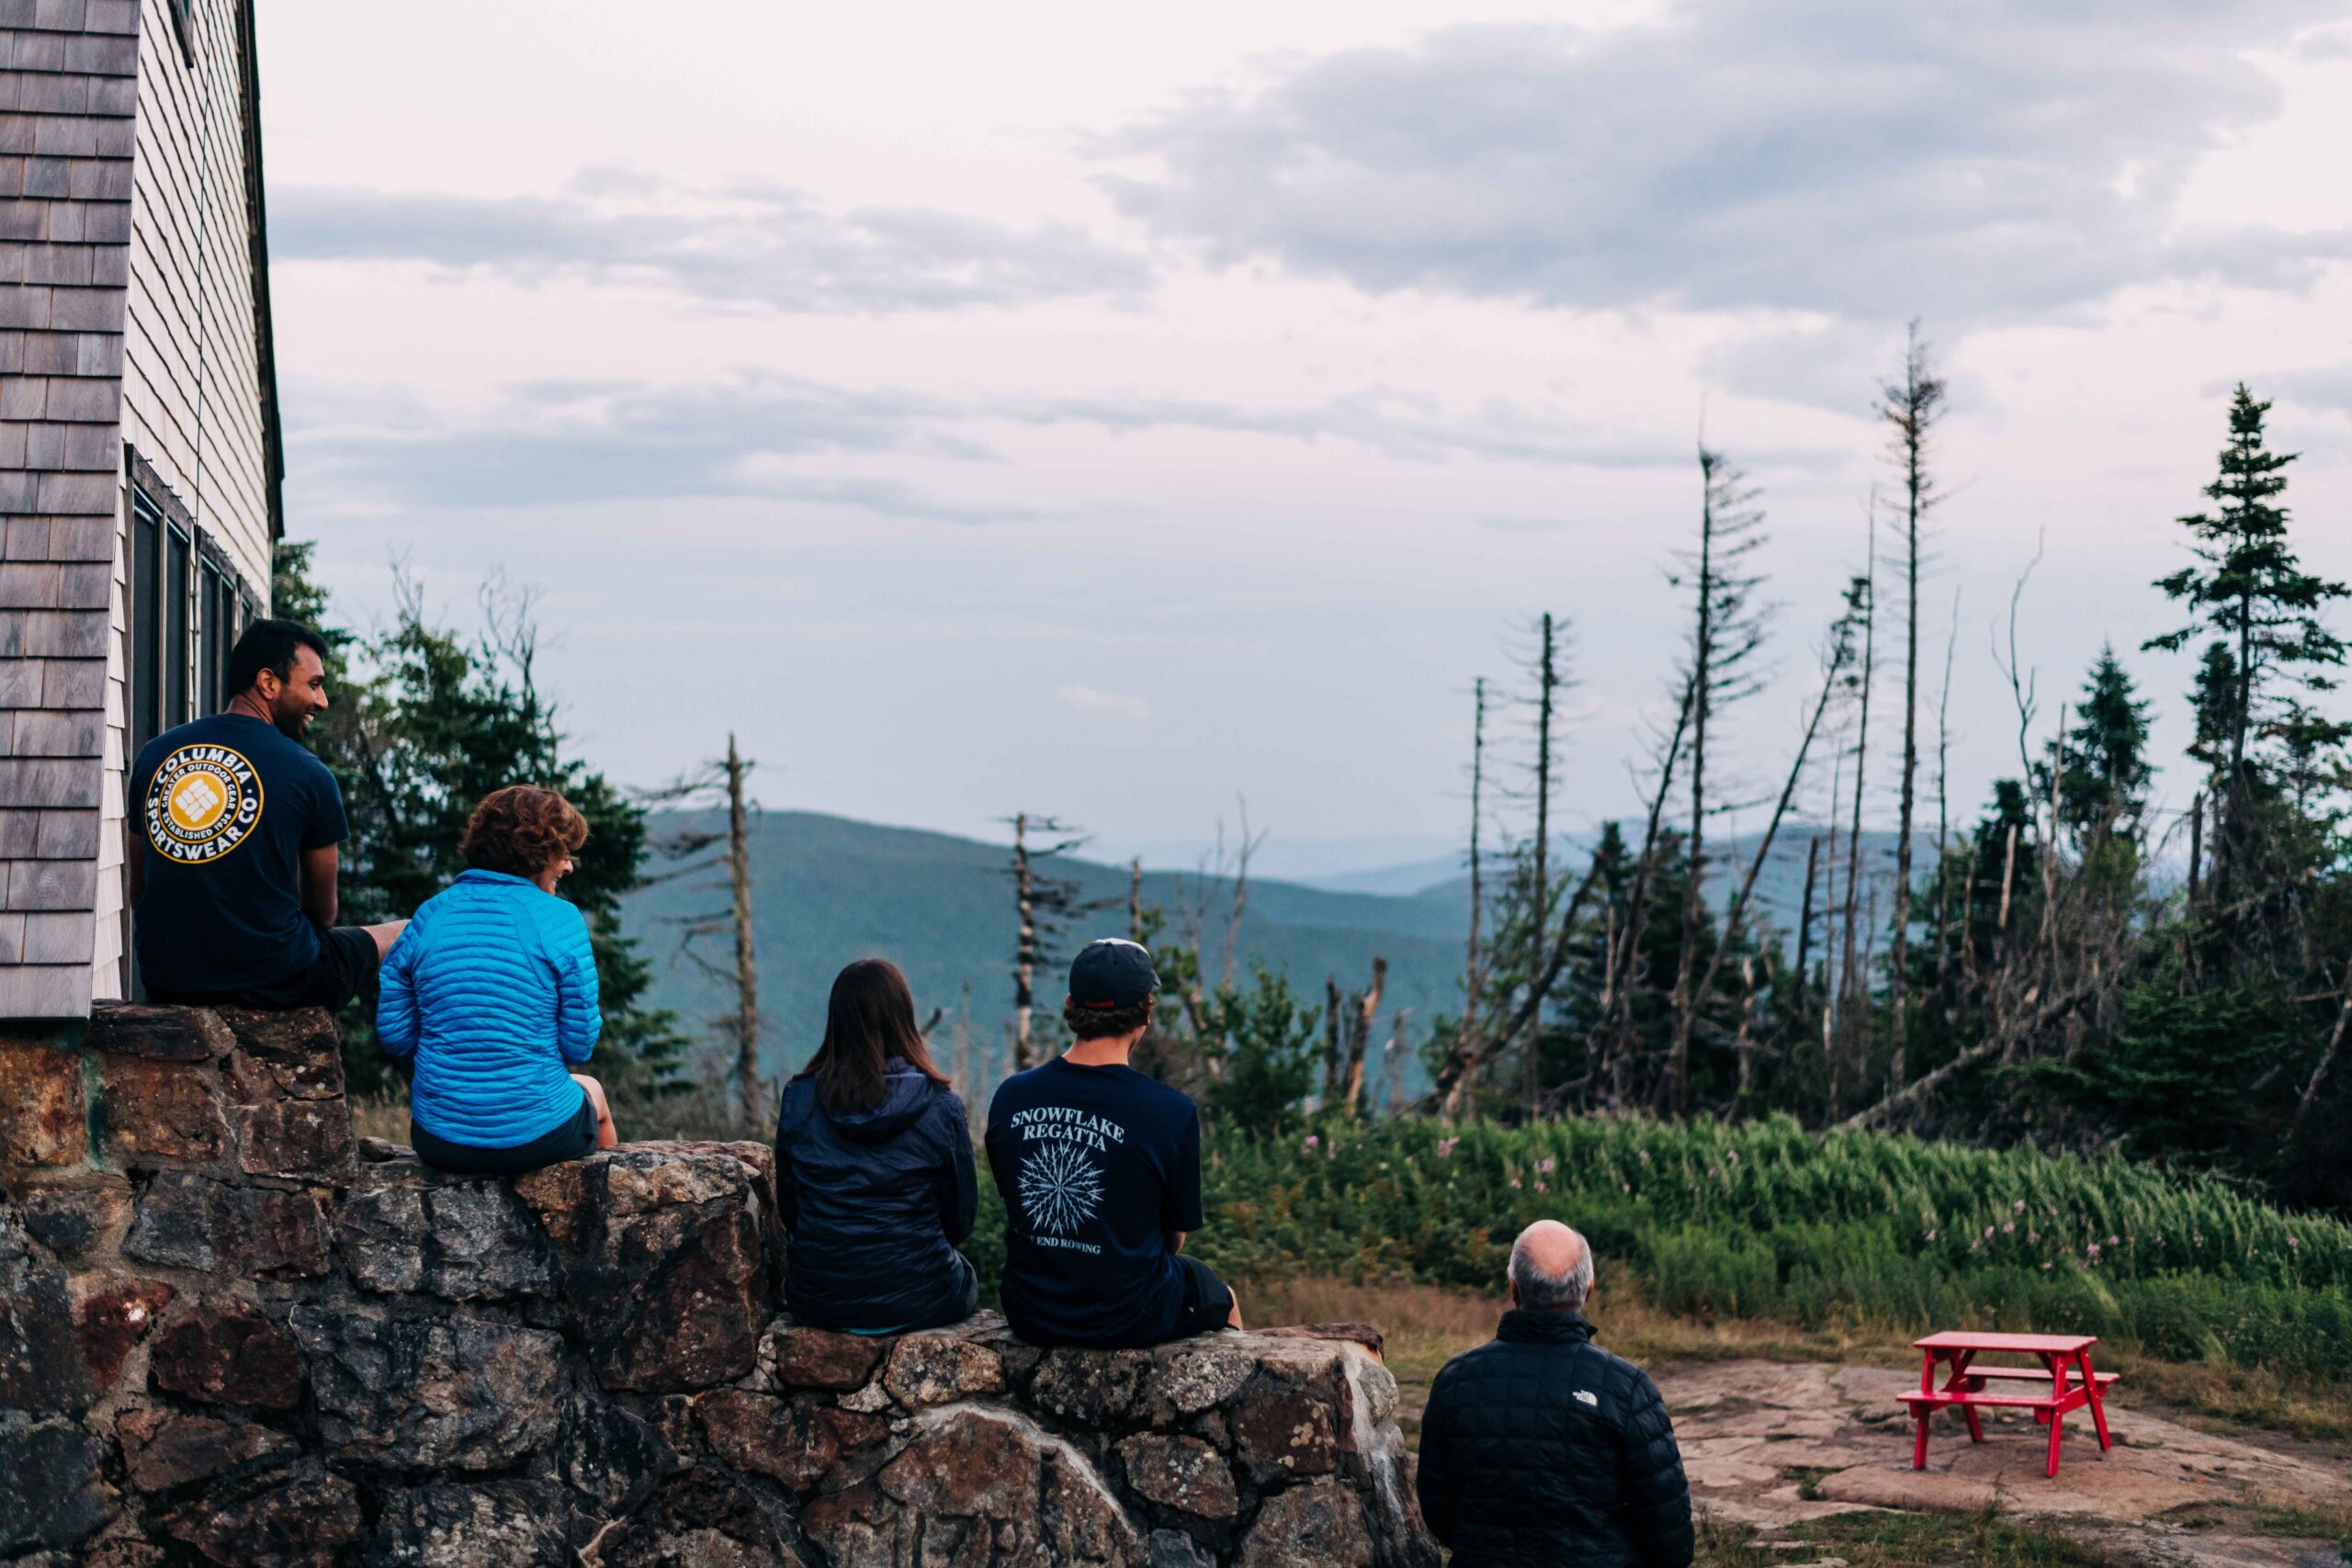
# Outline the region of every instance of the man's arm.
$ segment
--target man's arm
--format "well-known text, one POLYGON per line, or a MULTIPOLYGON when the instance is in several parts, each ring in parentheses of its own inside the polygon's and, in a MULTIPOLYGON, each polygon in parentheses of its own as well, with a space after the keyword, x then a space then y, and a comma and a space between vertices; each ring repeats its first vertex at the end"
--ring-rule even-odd
POLYGON ((323 929, 334 926, 338 913, 339 855, 337 843, 304 850, 300 861, 300 901, 304 915, 323 929))
POLYGON ((1451 1403, 1446 1382, 1442 1373, 1433 1386, 1423 1416, 1416 1477, 1416 1491, 1425 1523, 1442 1544, 1452 1546, 1456 1520, 1455 1481, 1451 1452, 1450 1420, 1446 1406, 1451 1403))
POLYGON ((1696 1550, 1688 1485, 1670 1419, 1652 1380, 1637 1370, 1628 1394, 1628 1411, 1623 1429, 1623 1474, 1629 1533, 1645 1568, 1690 1568, 1696 1550))
POLYGON ((1204 1224, 1199 1122, 1196 1109, 1179 1138, 1175 1156, 1162 1197, 1161 1227, 1168 1249, 1172 1254, 1181 1253, 1187 1235, 1204 1224))

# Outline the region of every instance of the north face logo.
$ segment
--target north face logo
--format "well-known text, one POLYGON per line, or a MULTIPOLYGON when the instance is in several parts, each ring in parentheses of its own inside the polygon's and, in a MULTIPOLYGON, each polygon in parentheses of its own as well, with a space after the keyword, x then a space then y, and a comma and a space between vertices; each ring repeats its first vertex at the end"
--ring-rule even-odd
POLYGON ((1596 1394, 1590 1392, 1579 1390, 1574 1391, 1573 1397, 1589 1406, 1597 1407, 1599 1402, 1596 1394))

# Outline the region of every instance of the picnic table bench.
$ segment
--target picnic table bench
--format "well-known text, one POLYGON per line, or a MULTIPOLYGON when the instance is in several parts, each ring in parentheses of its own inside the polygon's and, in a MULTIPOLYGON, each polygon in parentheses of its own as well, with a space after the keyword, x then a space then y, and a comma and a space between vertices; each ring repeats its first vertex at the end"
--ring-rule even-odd
POLYGON ((2091 1411, 2102 1450, 2113 1448, 2103 1408, 2103 1394, 2119 1374, 2094 1371, 2090 1358, 2097 1337, 1946 1331, 1913 1342, 1924 1356, 1919 1390, 1896 1396, 1917 1420, 1913 1469, 1926 1467, 1929 1418, 1938 1408, 1956 1408, 1965 1419, 1973 1443, 1984 1441, 1977 1411, 1985 1407, 2029 1408, 2050 1431, 2046 1475, 2058 1473, 2064 1416, 2086 1405, 2091 1411), (2030 1355, 2041 1360, 2041 1368, 1975 1365, 1975 1357, 1985 1353, 2030 1355), (1987 1385, 2042 1385, 2029 1392, 1990 1393, 1987 1385), (1936 1379, 1939 1364, 1948 1369, 1939 1387, 1936 1379))

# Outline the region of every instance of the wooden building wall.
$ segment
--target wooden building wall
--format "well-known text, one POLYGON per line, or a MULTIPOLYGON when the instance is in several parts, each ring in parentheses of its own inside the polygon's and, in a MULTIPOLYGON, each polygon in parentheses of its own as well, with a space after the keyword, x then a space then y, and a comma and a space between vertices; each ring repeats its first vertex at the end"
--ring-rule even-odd
MULTIPOLYGON (((130 495, 134 483, 237 574, 253 607, 266 610, 280 472, 269 345, 250 0, 0 0, 0 1017, 76 1017, 127 982, 123 813, 132 660, 144 653, 130 602, 130 495)), ((192 638, 175 651, 188 662, 201 643, 192 638)))

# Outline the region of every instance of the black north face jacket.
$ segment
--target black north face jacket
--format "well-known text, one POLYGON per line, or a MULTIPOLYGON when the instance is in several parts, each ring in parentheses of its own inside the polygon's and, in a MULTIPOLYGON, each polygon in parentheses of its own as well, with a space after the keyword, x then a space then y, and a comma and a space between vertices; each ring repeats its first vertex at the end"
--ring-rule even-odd
POLYGON ((1431 1530, 1453 1550, 1452 1568, 1688 1568, 1694 1557, 1694 1538, 1687 1483, 1669 1419, 1655 1385, 1642 1369, 1590 1343, 1592 1327, 1576 1314, 1514 1310, 1504 1315, 1495 1340, 1452 1359, 1436 1378, 1423 1420, 1418 1473, 1419 1500, 1431 1530))

